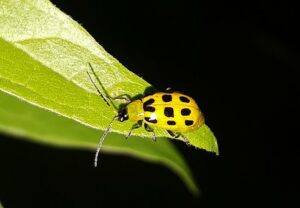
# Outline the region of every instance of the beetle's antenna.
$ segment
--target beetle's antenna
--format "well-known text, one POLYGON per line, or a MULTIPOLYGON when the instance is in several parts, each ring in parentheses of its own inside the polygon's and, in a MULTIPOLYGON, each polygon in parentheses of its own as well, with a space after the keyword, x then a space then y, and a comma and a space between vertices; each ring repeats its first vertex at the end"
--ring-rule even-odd
POLYGON ((95 154, 94 165, 96 168, 98 163, 98 158, 103 142, 105 138, 110 131, 112 127, 112 125, 115 119, 119 117, 117 116, 115 116, 110 123, 108 127, 104 133, 103 134, 98 144, 98 147, 95 154))
POLYGON ((87 73, 89 77, 90 80, 97 91, 100 96, 101 96, 108 106, 110 106, 110 104, 109 103, 100 91, 99 89, 94 82, 91 77, 90 73, 87 71, 87 73))
POLYGON ((89 77, 90 80, 97 91, 98 93, 106 103, 109 106, 113 105, 112 106, 116 109, 114 110, 118 110, 114 104, 113 103, 110 96, 109 95, 102 83, 96 74, 91 64, 92 63, 88 63, 94 76, 101 87, 105 94, 104 96, 99 89, 96 84, 93 80, 90 73, 87 70, 87 73, 89 77))

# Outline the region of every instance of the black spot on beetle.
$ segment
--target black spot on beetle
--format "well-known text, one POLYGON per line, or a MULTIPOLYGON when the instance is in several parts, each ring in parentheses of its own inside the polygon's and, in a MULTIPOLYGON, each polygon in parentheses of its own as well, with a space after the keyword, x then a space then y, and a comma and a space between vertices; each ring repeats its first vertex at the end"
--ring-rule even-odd
POLYGON ((176 122, 174 121, 167 121, 167 124, 170 125, 176 125, 176 122))
POLYGON ((155 112, 155 107, 151 106, 143 106, 144 111, 153 112, 155 112))
POLYGON ((179 98, 182 102, 189 103, 190 101, 190 99, 184 96, 180 96, 179 98))
POLYGON ((152 98, 151 98, 142 104, 145 106, 148 106, 154 103, 155 100, 152 98))
POLYGON ((157 121, 156 119, 150 119, 150 117, 145 117, 145 119, 147 122, 154 123, 154 124, 158 122, 157 121))
POLYGON ((174 117, 174 111, 172 107, 165 107, 164 110, 164 115, 167 117, 174 117))
POLYGON ((191 114, 191 110, 187 108, 183 108, 181 111, 181 115, 183 116, 187 116, 191 114))
POLYGON ((164 102, 168 102, 172 101, 172 95, 166 94, 162 96, 162 99, 164 102))
POLYGON ((192 120, 185 120, 185 124, 186 126, 190 126, 193 125, 194 121, 192 120))
POLYGON ((153 112, 155 111, 155 108, 151 106, 150 105, 154 103, 155 100, 152 98, 143 103, 143 107, 144 111, 148 111, 153 112))

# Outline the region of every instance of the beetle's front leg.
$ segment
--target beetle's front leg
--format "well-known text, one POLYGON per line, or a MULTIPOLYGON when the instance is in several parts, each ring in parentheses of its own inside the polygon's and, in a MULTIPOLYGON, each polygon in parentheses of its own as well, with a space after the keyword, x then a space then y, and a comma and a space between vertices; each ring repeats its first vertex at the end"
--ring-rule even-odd
POLYGON ((143 122, 144 121, 140 120, 132 126, 129 132, 125 138, 127 139, 128 138, 131 136, 133 130, 141 127, 143 122))

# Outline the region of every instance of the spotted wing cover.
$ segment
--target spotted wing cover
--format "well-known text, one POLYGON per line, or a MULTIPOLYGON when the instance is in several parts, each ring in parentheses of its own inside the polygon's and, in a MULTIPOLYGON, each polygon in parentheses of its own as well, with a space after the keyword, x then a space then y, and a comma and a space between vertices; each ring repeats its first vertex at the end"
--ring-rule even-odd
POLYGON ((169 93, 159 92, 152 95, 144 97, 142 101, 144 103, 143 108, 144 110, 145 122, 150 125, 154 125, 162 128, 176 132, 183 132, 181 133, 192 131, 200 127, 204 123, 204 119, 202 114, 198 106, 194 100, 190 97, 181 93, 176 92, 174 93, 169 93))

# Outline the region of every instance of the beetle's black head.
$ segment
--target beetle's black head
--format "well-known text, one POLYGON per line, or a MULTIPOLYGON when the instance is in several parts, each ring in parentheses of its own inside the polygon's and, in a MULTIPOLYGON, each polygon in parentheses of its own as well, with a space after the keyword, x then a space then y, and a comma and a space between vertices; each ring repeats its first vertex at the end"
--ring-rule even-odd
POLYGON ((127 108, 125 107, 124 107, 120 109, 117 115, 117 119, 122 122, 128 120, 129 117, 127 112, 127 108))

